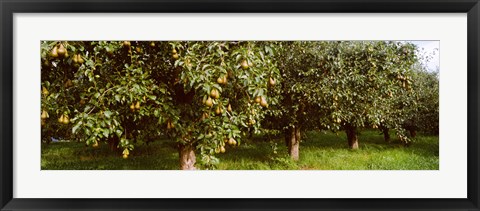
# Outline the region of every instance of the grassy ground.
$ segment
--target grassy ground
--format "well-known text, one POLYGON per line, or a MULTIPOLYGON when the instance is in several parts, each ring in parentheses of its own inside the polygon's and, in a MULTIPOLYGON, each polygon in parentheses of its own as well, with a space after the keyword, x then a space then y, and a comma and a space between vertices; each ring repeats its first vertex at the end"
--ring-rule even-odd
MULTIPOLYGON (((392 133, 392 143, 385 143, 382 136, 376 131, 363 131, 359 137, 360 150, 348 150, 345 133, 317 132, 310 132, 306 134, 300 146, 300 160, 296 162, 290 160, 287 154, 287 150, 282 139, 275 140, 271 142, 267 141, 262 137, 257 137, 252 140, 237 147, 228 147, 226 154, 219 154, 220 162, 218 169, 237 170, 370 170, 434 170, 439 169, 439 141, 437 136, 425 136, 419 135, 410 147, 403 147, 392 133)), ((69 142, 42 144, 42 154, 41 165, 43 170, 57 169, 74 170, 120 170, 124 169, 137 170, 178 169, 178 153, 171 142, 162 140, 146 145, 139 146, 131 152, 129 159, 123 159, 120 152, 113 153, 105 143, 98 148, 86 147, 83 143, 69 142)))

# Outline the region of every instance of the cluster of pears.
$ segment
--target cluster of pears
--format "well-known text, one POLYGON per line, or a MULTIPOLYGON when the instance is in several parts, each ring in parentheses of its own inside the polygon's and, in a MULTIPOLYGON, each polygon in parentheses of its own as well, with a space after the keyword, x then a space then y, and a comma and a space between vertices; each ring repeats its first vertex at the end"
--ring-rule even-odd
POLYGON ((265 98, 266 97, 261 96, 257 96, 256 98, 255 96, 255 102, 259 104, 263 107, 268 108, 268 104, 265 98))
POLYGON ((139 110, 140 108, 140 102, 138 101, 135 103, 132 102, 131 106, 130 104, 130 108, 132 112, 136 110, 135 109, 139 110))
POLYGON ((53 49, 51 50, 50 55, 50 56, 54 58, 63 57, 68 57, 68 52, 67 50, 62 43, 58 43, 60 44, 55 45, 53 49))
POLYGON ((402 85, 403 88, 409 88, 410 90, 409 84, 410 86, 411 80, 410 82, 411 78, 408 76, 397 75, 397 78, 402 85))
POLYGON ((203 103, 208 107, 212 107, 213 105, 213 99, 218 99, 220 96, 220 94, 218 90, 216 89, 212 89, 210 93, 210 96, 207 97, 207 99, 205 99, 203 103))
POLYGON ((70 120, 69 122, 69 118, 68 115, 63 114, 58 118, 58 122, 61 123, 65 124, 69 124, 70 120))
POLYGON ((215 153, 218 153, 216 154, 221 153, 225 153, 226 150, 224 146, 222 144, 220 147, 215 149, 215 153))
POLYGON ((175 48, 173 48, 172 51, 172 58, 176 60, 177 58, 178 60, 179 56, 175 48))
POLYGON ((228 138, 230 139, 225 138, 227 139, 224 139, 225 143, 227 143, 232 146, 233 146, 237 145, 237 141, 233 138, 228 138))
POLYGON ((227 84, 227 75, 224 75, 217 78, 217 83, 221 85, 223 85, 227 84))
POLYGON ((84 63, 84 60, 80 54, 75 54, 73 57, 73 59, 74 63, 79 64, 80 64, 80 65, 84 63))
POLYGON ((343 122, 342 121, 338 116, 335 120, 334 118, 334 122, 339 123, 343 122))
POLYGON ((175 127, 175 126, 169 119, 167 122, 167 128, 168 130, 176 128, 175 127))
MULTIPOLYGON (((217 115, 221 115, 223 112, 223 110, 220 104, 216 109, 215 112, 217 115)), ((227 106, 227 110, 228 112, 232 112, 232 109, 231 104, 228 104, 227 106)))
POLYGON ((233 146, 237 145, 237 141, 233 138, 225 138, 224 141, 224 143, 220 143, 222 144, 217 148, 215 149, 215 153, 225 153, 226 150, 225 145, 225 144, 229 144, 229 145, 233 146))
POLYGON ((217 115, 221 115, 223 112, 223 108, 222 110, 221 105, 218 105, 215 110, 215 114, 217 115))

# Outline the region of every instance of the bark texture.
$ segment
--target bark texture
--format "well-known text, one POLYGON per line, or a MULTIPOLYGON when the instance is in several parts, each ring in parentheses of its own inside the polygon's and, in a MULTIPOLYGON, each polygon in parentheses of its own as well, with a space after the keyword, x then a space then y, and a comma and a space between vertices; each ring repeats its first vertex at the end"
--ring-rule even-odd
POLYGON ((195 170, 196 156, 195 157, 194 147, 191 145, 180 145, 179 149, 180 165, 181 170, 195 170))
POLYGON ((285 139, 287 142, 288 149, 290 157, 294 160, 296 161, 299 160, 299 148, 301 136, 301 131, 300 127, 295 127, 291 128, 287 131, 285 139))

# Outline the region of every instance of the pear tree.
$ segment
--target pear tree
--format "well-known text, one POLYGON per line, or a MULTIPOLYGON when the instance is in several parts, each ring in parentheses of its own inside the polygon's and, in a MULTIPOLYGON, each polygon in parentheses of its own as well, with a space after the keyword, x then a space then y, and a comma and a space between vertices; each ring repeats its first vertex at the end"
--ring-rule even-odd
POLYGON ((96 147, 105 143, 121 152, 123 158, 128 159, 135 146, 164 136, 178 144, 180 169, 213 168, 219 161, 214 154, 226 152, 227 148, 237 146, 241 141, 242 131, 251 130, 258 130, 260 121, 269 105, 276 101, 268 101, 268 80, 278 77, 278 72, 272 58, 275 46, 268 42, 208 41, 204 42, 128 41, 45 41, 41 43, 42 77, 42 109, 41 113, 42 133, 44 137, 52 136, 61 131, 77 141, 84 141, 86 145, 96 147), (197 163, 196 154, 200 154, 201 158, 197 163))
POLYGON ((391 41, 343 41, 341 42, 332 42, 333 46, 321 60, 325 71, 325 80, 319 82, 329 84, 323 90, 323 107, 330 116, 330 121, 322 122, 328 128, 345 130, 350 148, 355 149, 359 148, 358 139, 358 129, 366 127, 376 128, 380 127, 396 129, 398 135, 402 141, 408 142, 408 138, 402 128, 403 123, 407 117, 403 114, 410 102, 402 102, 401 97, 414 93, 412 86, 413 65, 417 60, 414 44, 391 41))

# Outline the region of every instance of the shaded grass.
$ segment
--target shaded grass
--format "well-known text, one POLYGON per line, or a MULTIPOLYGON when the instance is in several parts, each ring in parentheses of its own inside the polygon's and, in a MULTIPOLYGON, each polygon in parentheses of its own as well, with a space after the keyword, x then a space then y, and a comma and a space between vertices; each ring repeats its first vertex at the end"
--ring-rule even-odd
MULTIPOLYGON (((419 135, 410 147, 405 147, 392 135, 392 143, 387 143, 383 140, 383 136, 376 131, 363 131, 359 137, 360 149, 356 150, 348 149, 345 133, 334 134, 336 133, 313 131, 306 133, 300 146, 300 159, 296 162, 291 160, 288 156, 287 149, 281 137, 271 140, 261 136, 257 136, 237 147, 228 146, 226 154, 218 154, 220 162, 217 169, 232 170, 341 170, 434 170, 439 169, 439 137, 419 135)), ((97 148, 87 147, 82 143, 62 143, 42 144, 42 154, 41 165, 43 169, 113 170, 127 169, 132 170, 143 170, 178 169, 178 153, 173 144, 166 140, 160 140, 147 145, 142 145, 135 148, 128 159, 123 159, 120 152, 112 152, 107 145, 101 145, 97 148)))

